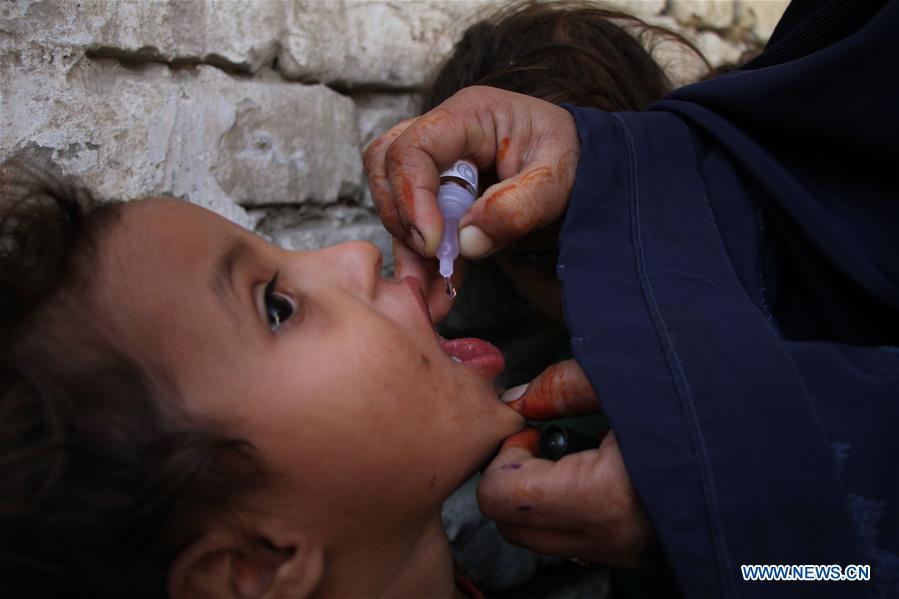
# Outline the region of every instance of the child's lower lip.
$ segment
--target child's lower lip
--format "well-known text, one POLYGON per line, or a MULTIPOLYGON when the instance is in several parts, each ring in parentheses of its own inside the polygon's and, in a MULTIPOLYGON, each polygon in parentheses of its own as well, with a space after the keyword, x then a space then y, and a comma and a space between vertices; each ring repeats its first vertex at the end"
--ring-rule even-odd
POLYGON ((499 349, 487 342, 476 338, 467 338, 448 340, 440 338, 440 344, 445 352, 461 364, 474 369, 486 376, 494 378, 501 373, 505 365, 503 356, 499 349))

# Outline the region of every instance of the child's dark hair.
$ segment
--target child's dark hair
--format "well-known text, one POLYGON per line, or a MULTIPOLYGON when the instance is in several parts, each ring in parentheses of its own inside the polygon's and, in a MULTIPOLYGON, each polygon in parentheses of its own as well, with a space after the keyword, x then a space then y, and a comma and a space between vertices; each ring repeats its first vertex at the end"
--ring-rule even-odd
POLYGON ((671 82, 643 45, 671 42, 681 45, 709 67, 700 52, 682 36, 663 28, 650 25, 635 17, 587 3, 573 0, 560 2, 519 2, 505 8, 468 28, 432 81, 424 90, 423 111, 431 109, 464 87, 475 85, 487 85, 536 97, 552 102, 596 107, 609 111, 643 109, 672 89, 671 82))
POLYGON ((126 353, 103 327, 102 315, 90 308, 91 285, 96 284, 95 267, 104 232, 118 221, 122 203, 98 203, 86 189, 45 169, 9 162, 0 166, 0 473, 0 597, 164 597, 168 570, 177 551, 199 532, 203 518, 222 513, 233 499, 261 484, 262 467, 252 447, 245 441, 223 438, 179 408, 174 387, 163 371, 147 366, 146 359, 126 353))

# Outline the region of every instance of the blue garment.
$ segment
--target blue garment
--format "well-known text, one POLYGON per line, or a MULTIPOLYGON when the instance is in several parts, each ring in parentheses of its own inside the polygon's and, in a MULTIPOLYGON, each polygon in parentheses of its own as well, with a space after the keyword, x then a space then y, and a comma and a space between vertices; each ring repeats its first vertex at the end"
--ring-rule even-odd
POLYGON ((597 391, 617 435, 628 470, 684 593, 689 597, 899 597, 899 141, 899 2, 793 2, 762 55, 738 71, 677 90, 644 112, 606 113, 596 109, 571 107, 581 142, 581 159, 561 235, 558 268, 573 353, 597 391), (743 582, 740 564, 871 564, 872 582, 743 582))

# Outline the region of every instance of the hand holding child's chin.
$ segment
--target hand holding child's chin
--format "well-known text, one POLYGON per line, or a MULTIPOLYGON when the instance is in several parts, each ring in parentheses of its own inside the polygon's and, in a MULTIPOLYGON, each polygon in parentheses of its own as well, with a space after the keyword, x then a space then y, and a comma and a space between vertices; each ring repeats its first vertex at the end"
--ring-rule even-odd
MULTIPOLYGON (((536 552, 573 558, 615 566, 630 567, 640 565, 655 549, 657 541, 628 474, 614 433, 609 431, 597 449, 570 454, 555 462, 537 457, 538 429, 528 428, 507 438, 497 455, 484 471, 478 487, 478 500, 485 515, 496 521, 500 533, 511 543, 524 546, 536 552)), ((572 359, 552 366, 534 380, 520 396, 509 404, 528 419, 542 420, 586 414, 600 410, 600 404, 583 372, 572 359)))

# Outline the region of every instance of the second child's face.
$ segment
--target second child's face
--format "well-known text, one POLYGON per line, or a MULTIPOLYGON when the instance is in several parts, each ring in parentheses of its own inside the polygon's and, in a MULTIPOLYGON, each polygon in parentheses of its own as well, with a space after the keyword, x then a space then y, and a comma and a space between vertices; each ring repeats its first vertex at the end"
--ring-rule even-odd
POLYGON ((201 208, 171 200, 147 200, 124 205, 121 220, 112 228, 101 254, 97 303, 117 340, 140 360, 171 373, 181 402, 192 412, 215 422, 222 433, 252 441, 276 476, 266 507, 303 520, 309 525, 356 534, 360 519, 385 524, 431 510, 488 457, 504 438, 524 426, 519 415, 498 401, 491 369, 456 363, 441 347, 431 325, 416 281, 381 278, 379 252, 371 243, 353 242, 314 252, 287 252, 201 208))

